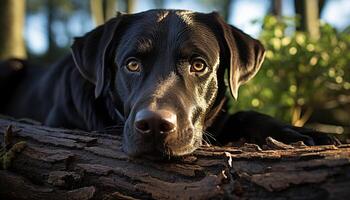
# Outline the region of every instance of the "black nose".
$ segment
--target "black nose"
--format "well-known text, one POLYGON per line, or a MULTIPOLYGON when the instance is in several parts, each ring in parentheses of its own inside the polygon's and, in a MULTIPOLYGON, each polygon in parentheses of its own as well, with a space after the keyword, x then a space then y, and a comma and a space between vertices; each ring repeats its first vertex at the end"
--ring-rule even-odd
POLYGON ((156 133, 165 134, 170 133, 176 130, 176 123, 177 119, 175 113, 169 110, 164 109, 160 110, 154 111, 148 109, 139 110, 136 114, 134 125, 136 130, 141 133, 156 133))

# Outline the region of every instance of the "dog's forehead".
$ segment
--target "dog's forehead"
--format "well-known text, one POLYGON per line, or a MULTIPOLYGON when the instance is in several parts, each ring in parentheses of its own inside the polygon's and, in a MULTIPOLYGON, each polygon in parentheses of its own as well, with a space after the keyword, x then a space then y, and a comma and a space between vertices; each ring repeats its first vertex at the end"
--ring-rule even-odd
POLYGON ((154 17, 150 17, 148 16, 152 15, 156 17, 155 21, 159 23, 163 21, 169 17, 174 16, 178 17, 181 21, 188 25, 194 24, 193 23, 193 17, 196 13, 192 11, 184 10, 172 10, 160 9, 158 10, 153 10, 140 13, 142 15, 146 15, 148 19, 152 19, 154 17))
POLYGON ((158 23, 163 21, 169 14, 169 11, 161 11, 157 13, 157 20, 156 20, 158 23))
POLYGON ((132 55, 136 56, 139 55, 161 54, 163 56, 167 55, 188 56, 195 54, 204 56, 216 60, 220 50, 218 38, 216 36, 213 30, 202 21, 199 21, 196 15, 199 13, 183 10, 153 10, 128 16, 130 17, 125 23, 125 27, 126 29, 121 36, 120 42, 117 48, 120 49, 124 49, 124 51, 118 51, 118 56, 123 57, 132 55))
POLYGON ((194 12, 190 11, 176 11, 175 14, 177 16, 186 24, 188 25, 192 25, 193 23, 193 18, 194 12))
POLYGON ((139 13, 131 15, 128 16, 135 20, 131 21, 138 22, 139 22, 147 24, 166 24, 170 23, 173 26, 179 26, 179 25, 191 27, 195 26, 201 23, 199 22, 201 21, 196 20, 196 15, 200 14, 204 14, 202 13, 198 13, 193 11, 183 10, 175 10, 159 9, 155 9, 157 10, 152 10, 139 13))
POLYGON ((171 39, 175 39, 174 43, 179 42, 179 38, 181 43, 184 43, 186 39, 199 39, 203 41, 210 42, 216 39, 214 32, 203 21, 196 18, 197 13, 192 11, 182 10, 151 10, 131 16, 131 20, 127 24, 129 30, 127 32, 127 37, 138 38, 148 38, 157 40, 161 39, 164 41, 165 38, 171 39))

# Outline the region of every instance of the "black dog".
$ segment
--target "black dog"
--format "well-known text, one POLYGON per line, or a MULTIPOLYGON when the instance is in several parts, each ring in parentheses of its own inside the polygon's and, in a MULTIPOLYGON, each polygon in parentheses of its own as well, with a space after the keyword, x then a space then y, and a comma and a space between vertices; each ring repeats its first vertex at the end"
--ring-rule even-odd
POLYGON ((285 142, 305 141, 309 144, 325 142, 312 131, 283 124, 267 116, 254 112, 242 112, 229 116, 222 111, 226 103, 225 93, 228 86, 232 95, 236 99, 239 86, 253 77, 259 69, 264 59, 264 49, 261 43, 234 27, 229 25, 216 13, 205 14, 178 10, 153 10, 136 14, 120 14, 103 25, 98 27, 80 38, 76 38, 72 47, 72 54, 56 65, 43 72, 33 72, 29 66, 23 78, 9 102, 4 113, 17 117, 27 117, 41 121, 50 126, 98 130, 118 124, 123 124, 123 148, 131 156, 147 153, 161 153, 166 155, 177 156, 191 153, 202 144, 203 134, 209 131, 218 141, 223 143, 243 137, 254 142, 263 143, 265 138, 271 135, 285 142), (224 79, 225 70, 228 75, 228 85, 224 79))

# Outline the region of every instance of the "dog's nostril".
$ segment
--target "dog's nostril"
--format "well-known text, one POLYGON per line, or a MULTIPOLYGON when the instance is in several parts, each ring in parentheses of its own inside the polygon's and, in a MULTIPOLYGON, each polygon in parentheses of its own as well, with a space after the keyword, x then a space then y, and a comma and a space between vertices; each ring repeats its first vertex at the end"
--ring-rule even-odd
POLYGON ((142 109, 144 110, 141 110, 136 113, 134 125, 136 130, 141 133, 149 133, 151 132, 157 134, 163 134, 170 133, 176 130, 177 119, 176 114, 168 110, 163 109, 155 111, 146 109, 142 109))
POLYGON ((169 133, 174 131, 176 126, 173 123, 166 121, 163 120, 160 124, 159 127, 160 133, 164 134, 165 133, 169 133))
POLYGON ((151 128, 148 123, 147 121, 143 120, 135 122, 135 128, 139 131, 143 133, 147 133, 151 132, 151 128))

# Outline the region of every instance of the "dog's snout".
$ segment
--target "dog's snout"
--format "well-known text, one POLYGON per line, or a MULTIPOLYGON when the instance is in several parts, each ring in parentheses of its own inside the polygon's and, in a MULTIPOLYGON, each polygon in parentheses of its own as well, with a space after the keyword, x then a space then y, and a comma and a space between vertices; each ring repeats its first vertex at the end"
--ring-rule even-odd
POLYGON ((165 134, 170 133, 176 130, 176 128, 177 118, 175 113, 169 110, 165 110, 165 109, 154 111, 148 109, 139 110, 136 114, 134 125, 136 130, 141 133, 147 134, 148 133, 154 133, 165 134))

